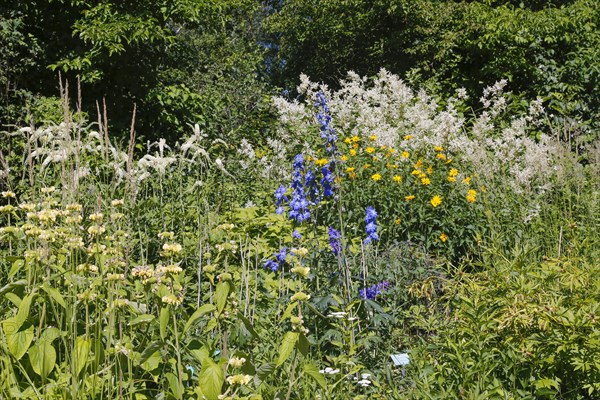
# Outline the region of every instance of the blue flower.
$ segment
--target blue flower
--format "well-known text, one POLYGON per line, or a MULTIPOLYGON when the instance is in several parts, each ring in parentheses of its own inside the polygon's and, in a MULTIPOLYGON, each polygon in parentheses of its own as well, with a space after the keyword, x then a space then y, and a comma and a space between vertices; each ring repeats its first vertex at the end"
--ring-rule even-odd
POLYGON ((334 128, 330 125, 332 120, 326 98, 323 92, 318 92, 316 95, 315 107, 320 108, 320 110, 317 115, 317 120, 320 125, 320 136, 325 142, 325 148, 330 155, 334 155, 337 150, 336 142, 337 140, 337 136, 334 128))
POLYGON ((374 300, 383 292, 389 289, 391 285, 389 281, 383 281, 379 283, 370 287, 361 289, 359 292, 360 297, 366 299, 370 300, 374 300))
POLYGON ((329 239, 329 243, 333 253, 337 256, 341 251, 341 235, 340 231, 337 230, 330 226, 328 228, 329 239))
POLYGON ((369 206, 366 210, 366 215, 365 219, 366 225, 365 229, 367 237, 364 241, 365 244, 368 244, 375 240, 379 239, 377 232, 376 218, 378 214, 373 207, 369 206))
POLYGON ((292 238, 297 239, 302 239, 302 235, 301 234, 298 230, 294 230, 292 233, 292 238))
POLYGON ((320 182, 323 188, 323 192, 324 196, 329 197, 333 196, 334 194, 333 190, 332 185, 335 179, 333 174, 329 168, 329 164, 328 164, 323 167, 322 167, 321 171, 323 175, 323 177, 320 182))
POLYGON ((276 211, 277 214, 283 214, 284 210, 283 203, 284 201, 288 201, 287 197, 285 195, 287 189, 284 185, 280 185, 278 189, 275 191, 276 205, 277 208, 276 211))
POLYGON ((287 254, 287 247, 282 247, 279 252, 274 253, 273 256, 275 260, 272 259, 268 259, 264 264, 264 268, 270 269, 271 271, 275 272, 277 271, 285 265, 285 261, 287 254))

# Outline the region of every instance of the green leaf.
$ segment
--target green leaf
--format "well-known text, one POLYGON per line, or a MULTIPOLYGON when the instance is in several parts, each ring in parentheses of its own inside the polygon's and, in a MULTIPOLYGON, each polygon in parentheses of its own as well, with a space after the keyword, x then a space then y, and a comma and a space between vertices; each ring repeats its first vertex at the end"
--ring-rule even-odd
POLYGON ((64 308, 66 309, 67 306, 65 301, 60 292, 56 289, 49 286, 48 284, 44 283, 41 287, 41 289, 45 291, 51 298, 64 308))
POLYGON ((180 384, 178 379, 176 375, 169 371, 166 375, 167 380, 169 384, 169 389, 170 387, 171 391, 175 398, 180 399, 183 397, 184 391, 184 387, 180 384))
POLYGON ((280 343, 278 354, 279 352, 278 358, 276 362, 276 366, 278 367, 284 363, 288 359, 292 352, 295 346, 299 336, 299 333, 295 332, 287 332, 284 337, 281 344, 280 343))
POLYGON ((170 316, 170 311, 168 306, 161 308, 161 310, 159 319, 160 327, 160 335, 162 340, 164 341, 166 337, 166 331, 170 316))
POLYGON ((14 317, 14 321, 16 325, 17 331, 29 317, 31 304, 37 293, 33 292, 23 298, 19 306, 16 316, 14 317))
POLYGON ((42 340, 46 340, 51 343, 57 338, 61 336, 61 332, 58 328, 52 327, 48 328, 47 328, 41 333, 40 338, 42 340))
POLYGON ((305 356, 309 353, 310 344, 308 340, 304 334, 299 334, 298 341, 296 347, 300 352, 300 353, 305 356))
POLYGON ((163 342, 161 341, 154 341, 149 344, 144 350, 141 354, 139 363, 142 364, 148 360, 153 354, 163 346, 163 342))
POLYGON ((155 316, 150 314, 143 314, 133 319, 129 324, 131 327, 135 326, 153 321, 155 318, 155 316))
POLYGON ((199 374, 199 383, 200 389, 204 395, 209 400, 217 400, 219 395, 220 395, 224 379, 224 373, 223 368, 212 360, 206 359, 199 374))
POLYGON ((215 296, 217 306, 217 310, 220 314, 222 312, 226 304, 229 294, 231 287, 230 283, 228 281, 218 282, 216 289, 215 296))
POLYGON ((238 312, 237 316, 243 323, 245 327, 251 335, 253 335, 255 338, 260 339, 259 335, 258 335, 249 319, 247 318, 242 314, 238 312))
POLYGON ((289 303, 281 318, 282 321, 286 319, 291 317, 293 310, 297 307, 298 303, 299 302, 291 302, 293 303, 289 303))
POLYGON ((86 366, 91 347, 91 341, 82 336, 78 336, 76 341, 75 354, 74 363, 75 361, 75 373, 77 377, 86 366))
POLYGON ((269 362, 264 364, 263 364, 256 370, 256 374, 255 376, 259 378, 261 381, 263 380, 275 371, 276 366, 274 362, 269 362))
POLYGON ((306 363, 303 367, 303 372, 314 380, 322 389, 326 390, 327 388, 327 384, 323 374, 320 373, 318 368, 312 364, 310 363, 306 363))
POLYGON ((56 352, 51 343, 45 340, 40 340, 30 348, 28 352, 31 366, 35 373, 45 379, 54 368, 56 360, 56 352))
POLYGON ((34 337, 34 326, 28 323, 27 327, 21 326, 19 330, 16 325, 15 318, 11 317, 2 322, 2 326, 5 336, 6 334, 8 348, 11 354, 18 360, 20 360, 29 348, 34 337))
POLYGON ((204 315, 213 311, 216 309, 214 305, 210 304, 205 304, 201 306, 190 316, 183 329, 183 333, 185 334, 190 328, 193 324, 195 322, 204 315))
POLYGON ((25 264, 23 259, 19 259, 15 261, 14 261, 10 270, 8 274, 8 278, 12 278, 18 271, 22 270, 25 264))

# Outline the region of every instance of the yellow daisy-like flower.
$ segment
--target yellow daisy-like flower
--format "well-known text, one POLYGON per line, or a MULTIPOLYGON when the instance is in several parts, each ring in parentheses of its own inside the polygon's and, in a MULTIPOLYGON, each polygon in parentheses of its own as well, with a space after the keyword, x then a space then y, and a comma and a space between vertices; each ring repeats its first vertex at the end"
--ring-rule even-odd
POLYGON ((476 197, 477 193, 476 191, 471 189, 471 190, 468 191, 466 198, 469 203, 473 203, 476 202, 476 197))
POLYGON ((349 172, 354 172, 355 168, 353 167, 347 167, 346 170, 346 172, 351 173, 349 172))
POLYGON ((349 176, 351 179, 355 179, 357 176, 358 175, 354 172, 350 172, 349 175, 349 176))
POLYGON ((357 135, 353 135, 351 139, 353 143, 358 143, 360 141, 360 137, 357 135))
POLYGON ((470 176, 465 177, 462 181, 462 183, 465 183, 463 184, 469 185, 471 182, 472 177, 470 176))
POLYGON ((344 139, 344 143, 349 144, 353 143, 352 138, 349 137, 344 139))
POLYGON ((402 177, 398 175, 394 175, 393 178, 394 181, 398 183, 400 183, 402 181, 402 177))
POLYGON ((395 224, 398 225, 401 223, 401 219, 399 218, 398 217, 395 221, 395 224))
POLYGON ((363 169, 368 169, 370 166, 370 164, 365 164, 363 167, 363 169))
POLYGON ((452 182, 456 182, 456 178, 452 176, 449 176, 447 179, 448 181, 454 183, 452 182))
POLYGON ((418 169, 416 169, 412 171, 411 174, 412 175, 416 176, 420 176, 422 173, 423 172, 418 169))
POLYGON ((451 177, 456 177, 458 174, 459 173, 457 169, 453 168, 451 170, 450 168, 449 175, 451 177))
POLYGON ((370 154, 375 152, 376 151, 375 148, 371 147, 367 147, 365 150, 366 152, 370 154))
POLYGON ((360 147, 358 143, 356 142, 355 143, 354 142, 352 146, 354 149, 358 149, 360 147))
POLYGON ((446 242, 448 240, 448 236, 444 233, 442 233, 439 237, 439 238, 442 242, 446 242))
POLYGON ((419 169, 423 166, 423 162, 422 159, 419 159, 415 165, 415 168, 419 169))
POLYGON ((410 201, 416 198, 415 197, 414 195, 407 195, 409 196, 405 196, 405 200, 408 201, 410 201))
POLYGON ((381 180, 382 176, 379 174, 377 173, 371 176, 371 177, 374 181, 378 181, 381 180))
POLYGON ((350 148, 349 153, 351 156, 355 156, 357 155, 357 151, 355 149, 351 149, 350 148))
POLYGON ((348 156, 344 155, 343 155, 340 157, 342 161, 346 161, 348 160, 348 156))
POLYGON ((391 146, 388 150, 388 152, 391 154, 393 154, 397 151, 393 148, 391 146))
POLYGON ((436 153, 436 157, 440 159, 445 161, 446 160, 446 156, 442 153, 438 153, 437 155, 436 153))
POLYGON ((434 149, 435 151, 439 152, 443 151, 443 147, 439 146, 435 146, 434 149))
POLYGON ((314 161, 316 165, 321 167, 325 166, 328 162, 328 160, 324 158, 314 161))
POLYGON ((439 206, 442 202, 442 200, 441 196, 437 195, 433 197, 430 202, 431 204, 434 208, 439 206))
POLYGON ((377 136, 376 135, 373 135, 369 136, 369 138, 372 142, 373 141, 377 140, 377 136))
POLYGON ((432 166, 429 166, 427 169, 427 173, 431 175, 433 173, 433 169, 432 166))
POLYGON ((429 178, 425 177, 421 178, 421 183, 424 185, 429 185, 431 182, 429 178))
POLYGON ((410 157, 410 153, 406 151, 404 151, 401 153, 401 157, 406 159, 410 157))
POLYGON ((413 136, 411 135, 406 135, 402 138, 407 141, 413 138, 413 136))

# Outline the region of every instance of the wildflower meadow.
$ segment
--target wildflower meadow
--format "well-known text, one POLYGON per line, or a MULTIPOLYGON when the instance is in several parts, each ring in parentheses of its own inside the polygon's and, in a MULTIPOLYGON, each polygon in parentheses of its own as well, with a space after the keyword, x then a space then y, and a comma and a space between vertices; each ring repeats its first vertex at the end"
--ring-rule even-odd
MULTIPOLYGON (((86 87, 108 77, 108 70, 73 81, 61 75, 57 100, 41 99, 20 122, 0 127, 0 399, 299 399, 595 399, 600 393, 600 148, 593 122, 574 130, 556 115, 550 98, 511 93, 512 78, 490 81, 475 94, 462 87, 440 90, 429 81, 379 68, 372 74, 345 72, 332 82, 297 74, 294 86, 256 98, 238 91, 236 99, 214 100, 228 89, 215 78, 203 78, 196 93, 178 85, 151 92, 157 112, 144 123, 135 106, 127 105, 128 127, 111 123, 111 103, 97 101, 92 109, 85 109, 86 87), (197 105, 182 113, 175 103, 185 98, 197 105), (142 133, 149 126, 156 136, 142 133)), ((222 25, 205 23, 206 32, 194 31, 178 51, 185 53, 225 38, 235 47, 255 25, 236 25, 224 17, 222 25), (231 29, 237 36, 220 36, 220 29, 231 29)), ((102 10, 95 8, 75 25, 84 43, 105 43, 118 56, 145 38, 101 42, 106 32, 89 30, 83 22, 115 11, 108 2, 102 10)), ((165 31, 152 31, 155 18, 143 26, 129 19, 130 28, 161 43, 176 43, 161 37, 186 24, 175 17, 165 31)), ((227 18, 250 18, 249 2, 241 1, 227 18)), ((269 19, 270 29, 284 23, 290 9, 283 7, 269 19)), ((234 65, 226 47, 214 63, 234 65)), ((191 5, 176 11, 196 22, 191 5)), ((280 42, 292 69, 295 53, 280 42)), ((102 47, 96 47, 85 57, 105 57, 102 47)), ((570 122, 594 112, 577 109, 570 122)), ((225 9, 213 9, 205 15, 221 15, 225 9)))

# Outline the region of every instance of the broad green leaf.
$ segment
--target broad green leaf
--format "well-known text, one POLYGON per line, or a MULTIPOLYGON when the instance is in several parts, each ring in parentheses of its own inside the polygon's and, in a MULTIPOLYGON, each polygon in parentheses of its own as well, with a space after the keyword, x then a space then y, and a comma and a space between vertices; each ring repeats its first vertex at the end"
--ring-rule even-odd
POLYGON ((169 371, 166 375, 167 380, 172 393, 175 397, 175 398, 179 399, 183 398, 184 391, 184 387, 180 384, 178 379, 176 375, 169 371))
POLYGON ((57 338, 61 336, 61 332, 58 328, 52 327, 51 328, 47 328, 42 332, 40 336, 40 340, 46 340, 51 343, 57 338))
POLYGON ((27 280, 19 280, 8 284, 4 286, 0 289, 0 296, 4 295, 13 291, 16 289, 23 287, 27 284, 27 280))
POLYGON ((22 326, 18 329, 13 316, 2 322, 2 327, 7 339, 8 348, 11 354, 18 360, 20 360, 29 348, 34 337, 34 328, 31 324, 26 327, 22 326))
POLYGON ((91 347, 91 341, 82 336, 79 336, 76 341, 75 355, 74 359, 75 365, 75 372, 77 377, 85 367, 87 363, 88 358, 91 347))
POLYGON ((309 352, 310 344, 308 340, 304 334, 299 334, 298 341, 296 346, 302 355, 306 356, 309 352))
POLYGON ((298 302, 291 302, 293 303, 289 303, 281 318, 282 321, 292 316, 292 313, 297 306, 298 304, 298 302))
POLYGON ((155 319, 155 316, 150 314, 143 314, 133 319, 129 324, 131 326, 137 326, 137 325, 150 322, 155 319))
POLYGON ((159 367, 162 360, 162 358, 159 351, 154 351, 152 354, 147 357, 144 358, 144 362, 141 363, 141 366, 145 371, 150 372, 155 370, 159 367))
POLYGON ((65 301, 59 290, 56 289, 51 287, 45 283, 41 287, 50 297, 64 308, 68 307, 67 306, 65 301))
POLYGON ((276 365, 272 362, 267 362, 269 363, 262 364, 256 371, 255 377, 256 377, 262 381, 263 380, 275 371, 276 365))
POLYGON ((211 360, 207 360, 203 365, 199 375, 199 383, 200 389, 204 395, 209 400, 217 400, 219 395, 220 395, 224 379, 224 370, 220 365, 211 360))
POLYGON ((226 304, 230 291, 231 287, 229 281, 218 282, 216 289, 215 296, 217 310, 220 314, 222 312, 226 304))
POLYGON ((193 324, 193 323, 204 315, 209 313, 215 310, 216 309, 214 305, 210 304, 205 304, 201 306, 190 316, 183 329, 183 333, 185 334, 190 328, 193 324))
MULTIPOLYGON (((23 259, 19 259, 15 261, 14 261, 8 275, 9 280, 11 278, 19 271, 23 269, 24 264, 24 260, 23 259)), ((2 290, 0 290, 0 295, 2 294, 2 290)))
POLYGON ((295 332, 287 332, 284 337, 279 347, 279 352, 278 358, 276 362, 276 366, 278 367, 284 363, 288 359, 292 352, 295 346, 299 336, 299 333, 295 332))
POLYGON ((142 364, 146 361, 156 352, 163 346, 163 342, 161 341, 155 341, 151 343, 142 351, 140 358, 140 364, 142 364))
POLYGON ((16 329, 18 330, 28 318, 30 313, 31 304, 37 293, 33 292, 23 298, 20 304, 16 315, 15 316, 14 321, 16 325, 16 329))
POLYGON ((166 331, 170 316, 170 311, 168 306, 166 306, 161 309, 159 320, 160 324, 160 335, 162 340, 164 341, 166 337, 166 331))
POLYGON ((255 338, 260 339, 252 324, 248 318, 247 318, 242 314, 238 312, 237 316, 243 323, 245 327, 251 335, 253 335, 255 338))
POLYGON ((318 368, 312 364, 310 363, 306 363, 303 367, 303 372, 308 376, 312 378, 322 389, 326 390, 327 388, 327 384, 323 374, 320 373, 318 368))
POLYGON ((56 360, 56 352, 51 343, 45 340, 40 340, 30 348, 28 352, 31 366, 35 373, 45 379, 54 368, 56 360))

